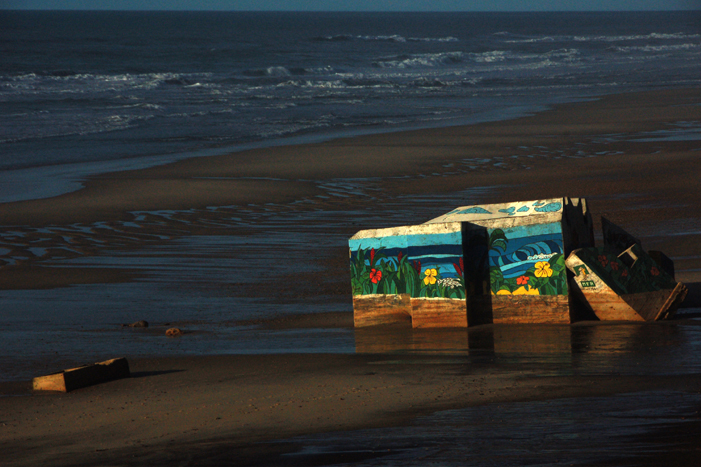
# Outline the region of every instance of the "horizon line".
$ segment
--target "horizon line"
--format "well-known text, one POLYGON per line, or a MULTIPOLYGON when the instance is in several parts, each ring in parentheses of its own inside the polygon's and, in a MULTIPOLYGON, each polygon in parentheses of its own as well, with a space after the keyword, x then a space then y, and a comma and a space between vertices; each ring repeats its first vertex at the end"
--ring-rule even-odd
POLYGON ((697 11, 701 12, 701 8, 688 8, 681 7, 677 8, 650 9, 592 10, 585 9, 567 10, 444 10, 421 10, 417 9, 407 10, 310 10, 303 9, 297 10, 249 10, 227 9, 138 9, 84 8, 0 8, 0 11, 22 11, 71 12, 83 11, 90 12, 229 12, 252 13, 621 13, 654 12, 697 11))

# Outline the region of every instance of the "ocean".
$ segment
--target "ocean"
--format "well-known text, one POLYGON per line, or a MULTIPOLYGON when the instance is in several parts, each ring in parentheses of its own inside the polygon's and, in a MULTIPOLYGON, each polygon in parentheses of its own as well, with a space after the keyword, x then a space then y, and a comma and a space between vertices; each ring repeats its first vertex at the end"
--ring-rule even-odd
POLYGON ((1 11, 0 22, 0 202, 51 196, 79 188, 79 178, 93 173, 158 164, 184 157, 225 152, 252 145, 270 145, 282 140, 309 141, 343 135, 449 125, 507 118, 541 110, 549 105, 606 94, 669 87, 697 87, 701 79, 701 12, 555 13, 322 13, 1 11))
MULTIPOLYGON (((184 158, 225 153, 249 147, 324 140, 332 137, 500 120, 537 112, 557 103, 591 99, 605 94, 665 88, 697 87, 701 82, 701 12, 595 13, 251 13, 193 12, 50 12, 0 11, 0 202, 49 197, 80 188, 81 179, 91 174, 150 166, 184 158)), ((211 211, 135 213, 132 221, 38 228, 0 227, 0 266, 34 259, 46 268, 127 269, 141 274, 132 281, 103 284, 81 284, 49 290, 0 290, 0 381, 17 381, 76 365, 124 355, 131 357, 233 353, 305 352, 354 352, 363 339, 351 329, 268 329, 241 320, 326 312, 351 312, 350 295, 320 295, 317 300, 248 297, 239 290, 242 284, 269 286, 273 277, 295 278, 299 264, 309 268, 310 250, 317 259, 348 243, 349 217, 364 226, 406 224, 401 210, 410 202, 414 215, 432 218, 446 205, 457 206, 466 199, 485 200, 480 189, 470 189, 437 199, 427 195, 399 198, 382 211, 281 210, 268 206, 232 210, 212 206, 211 211), (162 332, 166 325, 182 326, 189 334, 181 339, 167 339, 162 332), (158 326, 143 330, 120 327, 143 318, 158 326), (40 245, 47 239, 64 245, 50 254, 40 245), (158 239, 138 232, 143 225, 160 234, 158 239), (187 235, 192 230, 208 231, 209 235, 187 235)), ((695 327, 684 326, 679 343, 692 354, 699 341, 695 327)), ((328 182, 327 191, 337 197, 352 194, 352 183, 328 182)), ((698 132, 698 122, 687 122, 691 129, 698 132)))

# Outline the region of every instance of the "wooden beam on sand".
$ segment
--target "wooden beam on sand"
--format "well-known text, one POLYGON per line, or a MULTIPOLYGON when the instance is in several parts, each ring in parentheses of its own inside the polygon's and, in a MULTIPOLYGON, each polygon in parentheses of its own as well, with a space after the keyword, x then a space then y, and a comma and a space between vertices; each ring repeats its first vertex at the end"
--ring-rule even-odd
POLYGON ((39 377, 33 378, 33 390, 38 391, 49 391, 68 392, 77 389, 118 379, 130 377, 129 367, 126 358, 117 358, 109 360, 66 370, 56 373, 39 377))

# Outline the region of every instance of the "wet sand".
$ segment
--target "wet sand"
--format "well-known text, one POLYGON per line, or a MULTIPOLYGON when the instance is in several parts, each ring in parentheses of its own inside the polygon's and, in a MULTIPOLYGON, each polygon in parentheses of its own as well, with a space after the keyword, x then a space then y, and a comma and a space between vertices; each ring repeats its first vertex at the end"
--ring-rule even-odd
MULTIPOLYGON (((382 219, 384 203, 402 196, 421 195, 439 196, 482 187, 490 193, 484 202, 501 202, 562 196, 587 197, 597 215, 604 215, 645 240, 646 248, 665 250, 669 256, 684 257, 677 269, 692 270, 685 258, 701 255, 701 246, 684 232, 701 231, 698 209, 698 139, 683 140, 684 124, 693 123, 691 130, 699 134, 699 90, 691 89, 608 96, 593 102, 567 104, 527 118, 469 126, 391 133, 333 140, 317 144, 250 150, 223 156, 197 158, 143 170, 106 174, 86 180, 84 189, 55 198, 0 204, 0 217, 5 230, 24 231, 27 240, 15 239, 0 260, 12 266, 17 262, 8 258, 19 257, 21 265, 35 264, 25 247, 36 246, 37 240, 24 226, 36 227, 99 224, 121 230, 112 236, 136 236, 136 246, 150 234, 171 236, 205 233, 207 225, 187 226, 178 221, 155 228, 136 220, 140 213, 158 210, 195 211, 208 215, 207 208, 226 206, 235 212, 242 209, 314 210, 318 209, 347 210, 374 209, 382 219), (139 224, 133 229, 123 223, 139 224)), ((53 238, 41 237, 41 246, 52 251, 41 259, 61 256, 59 249, 71 246, 82 254, 92 254, 77 232, 69 246, 60 234, 53 238)), ((414 207, 405 205, 406 223, 416 223, 414 207)), ((24 287, 41 286, 43 280, 24 281, 24 287)), ((350 221, 347 231, 351 234, 367 225, 354 226, 350 221)), ((109 231, 96 234, 102 240, 111 240, 109 231)), ((7 276, 7 269, 0 270, 0 276, 7 276)), ((23 286, 14 280, 11 288, 23 286)), ((208 216, 216 221, 217 212, 208 216)), ((464 199, 466 205, 476 200, 464 199)))
POLYGON ((42 395, 2 398, 1 418, 3 465, 299 465, 279 455, 296 452, 302 443, 294 440, 270 445, 264 442, 311 434, 409 424, 416 418, 440 410, 479 405, 563 398, 603 396, 653 390, 697 391, 701 382, 698 375, 651 377, 641 376, 539 376, 536 370, 520 370, 484 364, 455 363, 455 359, 420 356, 344 355, 239 356, 132 361, 133 378, 82 389, 66 395, 42 395))
MULTIPOLYGON (((460 204, 534 199, 560 196, 587 197, 596 215, 604 215, 640 238, 647 249, 660 249, 675 260, 677 278, 691 287, 685 307, 699 307, 701 274, 700 139, 686 138, 689 127, 698 134, 701 118, 701 90, 669 90, 610 96, 596 101, 563 105, 541 114, 503 122, 339 139, 317 144, 252 150, 224 156, 188 160, 145 170, 107 174, 87 180, 83 190, 53 198, 0 205, 3 230, 0 240, 0 289, 33 289, 134 279, 136 271, 76 267, 58 277, 42 265, 55 258, 98 255, 107 246, 135 250, 188 235, 220 234, 222 218, 237 212, 263 210, 282 213, 325 211, 372 213, 377 225, 357 225, 351 213, 336 233, 349 236, 363 228, 421 222, 421 209, 402 200, 431 197, 448 200, 444 212, 460 204), (175 211, 167 216, 152 214, 156 210, 175 211)), ((649 354, 633 350, 622 375, 616 369, 583 375, 573 374, 571 356, 578 353, 571 343, 553 354, 569 356, 558 371, 537 362, 526 371, 491 359, 455 363, 452 356, 407 356, 406 342, 399 338, 398 348, 360 347, 357 355, 272 355, 145 359, 131 361, 134 377, 60 395, 28 395, 20 382, 0 385, 7 397, 0 397, 0 442, 7 465, 101 465, 105 464, 266 465, 294 464, 323 465, 333 459, 278 457, 301 447, 299 442, 256 444, 306 434, 406 424, 433 411, 493 403, 621 394, 639 391, 699 392, 698 368, 671 374, 660 365, 654 378, 644 370, 649 354)), ((323 274, 315 272, 296 284, 280 279, 276 295, 280 301, 314 299, 320 276, 328 293, 341 301, 347 293, 347 252, 343 244, 318 255, 323 274)), ((321 325, 309 317, 285 318, 258 323, 281 329, 349 326, 349 314, 327 315, 321 325)), ((271 289, 245 283, 240 292, 253 298, 266 296, 271 289)), ((691 446, 675 455, 679 465, 696 453, 691 446)), ((701 434, 698 423, 689 426, 685 436, 701 434)), ((665 325, 694 329, 687 317, 682 324, 665 325)), ((426 339, 424 351, 443 339, 426 339)), ((660 451, 679 449, 671 440, 660 451)), ((322 218, 309 228, 324 228, 322 218)), ((366 342, 357 334, 356 345, 366 342)))

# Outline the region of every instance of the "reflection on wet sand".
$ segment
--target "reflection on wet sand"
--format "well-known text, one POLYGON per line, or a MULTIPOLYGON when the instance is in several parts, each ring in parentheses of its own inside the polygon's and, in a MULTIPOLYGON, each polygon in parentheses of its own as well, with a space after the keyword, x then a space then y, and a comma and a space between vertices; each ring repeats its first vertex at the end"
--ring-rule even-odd
MULTIPOLYGON (((349 431, 299 439, 304 448, 293 459, 310 462, 330 453, 373 453, 375 458, 365 460, 362 465, 370 467, 400 462, 404 465, 454 465, 459 458, 459 463, 477 466, 512 465, 694 465, 698 462, 697 437, 701 398, 696 390, 681 389, 632 392, 606 397, 580 397, 506 403, 495 403, 441 412, 419 419, 412 425, 378 431, 349 431)), ((404 326, 355 329, 356 351, 360 353, 436 355, 434 363, 463 363, 466 373, 485 371, 491 374, 515 370, 526 378, 549 376, 562 380, 582 381, 598 377, 608 381, 636 377, 684 380, 693 380, 701 370, 701 323, 694 314, 663 323, 611 323, 585 322, 572 325, 487 325, 464 329, 412 329, 404 326)))
POLYGON ((528 366, 544 374, 573 372, 579 374, 606 373, 680 374, 701 367, 697 349, 701 330, 692 319, 674 323, 618 323, 614 324, 586 323, 574 325, 487 325, 464 329, 416 329, 400 326, 375 327, 355 329, 355 347, 357 353, 416 353, 464 357, 468 363, 511 363, 528 366))
POLYGON ((612 325, 594 324, 574 325, 494 324, 465 329, 414 329, 406 327, 379 327, 357 328, 355 332, 356 353, 367 353, 427 351, 442 353, 481 352, 489 352, 497 354, 514 354, 619 352, 633 351, 650 346, 678 345, 680 335, 676 326, 637 324, 622 324, 612 325))
POLYGON ((417 419, 411 426, 330 433, 292 439, 302 448, 297 452, 285 455, 277 465, 337 465, 339 459, 361 466, 369 467, 393 465, 420 466, 468 465, 478 467, 537 465, 542 466, 578 465, 583 466, 621 466, 698 465, 693 435, 701 396, 677 391, 648 391, 608 397, 567 398, 555 400, 494 404, 440 412, 417 419))

